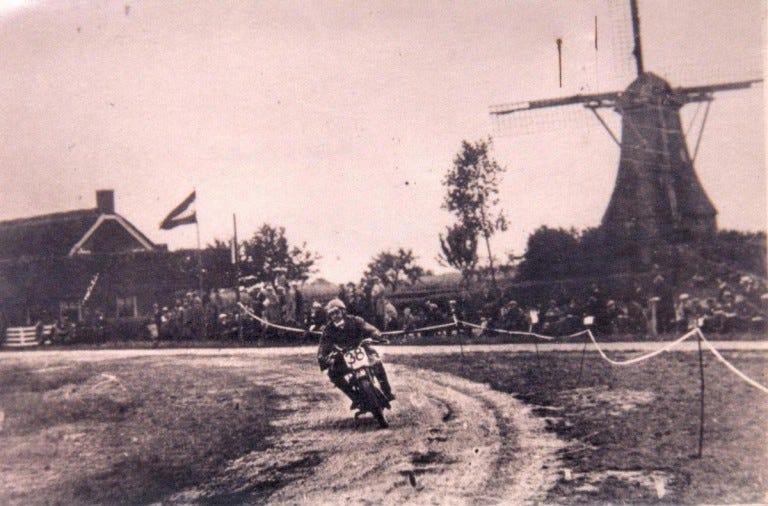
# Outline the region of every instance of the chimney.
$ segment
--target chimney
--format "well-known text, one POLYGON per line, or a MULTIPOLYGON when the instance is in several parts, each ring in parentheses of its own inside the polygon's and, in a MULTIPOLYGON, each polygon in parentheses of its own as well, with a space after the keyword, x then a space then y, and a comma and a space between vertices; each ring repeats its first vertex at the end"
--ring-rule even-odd
POLYGON ((115 214, 114 201, 114 190, 96 190, 96 207, 98 212, 102 214, 115 214))

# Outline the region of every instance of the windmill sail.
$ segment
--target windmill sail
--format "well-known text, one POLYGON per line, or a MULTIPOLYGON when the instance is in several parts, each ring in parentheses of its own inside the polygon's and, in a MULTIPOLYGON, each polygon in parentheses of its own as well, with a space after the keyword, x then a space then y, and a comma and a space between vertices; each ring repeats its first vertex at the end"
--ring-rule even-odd
POLYGON ((762 83, 762 79, 756 79, 750 80, 717 84, 691 87, 681 87, 673 89, 672 93, 677 96, 685 96, 685 103, 703 101, 709 101, 713 99, 713 92, 747 89, 754 84, 762 83))
POLYGON ((612 107, 621 94, 618 91, 598 94, 581 94, 565 97, 504 104, 494 105, 490 107, 490 114, 499 116, 529 110, 543 108, 578 104, 582 104, 588 107, 612 107))
POLYGON ((636 0, 630 0, 634 41, 633 55, 637 65, 637 78, 622 92, 600 93, 530 101, 491 107, 490 113, 497 117, 536 109, 580 104, 591 109, 620 147, 621 151, 616 181, 610 201, 600 224, 608 241, 645 246, 657 241, 675 241, 700 239, 715 232, 717 211, 697 177, 681 124, 680 108, 691 102, 712 102, 715 92, 746 89, 762 80, 737 81, 689 87, 672 88, 666 80, 644 69, 640 36, 640 19, 636 0), (622 116, 621 141, 611 132, 595 109, 609 106, 622 116))

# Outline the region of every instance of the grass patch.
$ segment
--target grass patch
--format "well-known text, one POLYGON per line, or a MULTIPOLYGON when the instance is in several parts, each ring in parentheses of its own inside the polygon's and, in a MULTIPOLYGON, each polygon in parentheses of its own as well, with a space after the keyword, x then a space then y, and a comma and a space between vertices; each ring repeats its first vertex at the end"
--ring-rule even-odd
POLYGON ((4 427, 0 435, 0 462, 12 463, 3 468, 8 483, 0 486, 0 503, 21 502, 31 504, 133 504, 153 502, 198 483, 222 470, 228 461, 250 452, 266 448, 271 421, 278 415, 275 404, 279 399, 267 385, 258 384, 231 369, 199 368, 165 359, 137 359, 36 370, 18 365, 0 364, 0 378, 8 380, 10 388, 0 391, 0 408, 5 414, 4 427))
MULTIPOLYGON (((512 394, 534 406, 533 413, 544 418, 548 428, 571 443, 560 456, 575 478, 560 481, 548 499, 553 502, 710 503, 752 503, 765 501, 768 482, 768 466, 766 426, 768 407, 765 394, 744 383, 710 355, 705 355, 705 435, 703 458, 697 458, 699 419, 699 367, 697 353, 674 352, 662 355, 641 363, 624 367, 610 366, 593 353, 586 354, 583 364, 581 353, 518 354, 506 353, 468 353, 463 360, 457 355, 448 356, 390 357, 392 361, 416 367, 426 367, 488 384, 494 389, 512 394), (637 486, 637 473, 655 480, 656 488, 637 486)), ((768 384, 765 353, 732 352, 724 355, 748 375, 763 384, 768 384)))

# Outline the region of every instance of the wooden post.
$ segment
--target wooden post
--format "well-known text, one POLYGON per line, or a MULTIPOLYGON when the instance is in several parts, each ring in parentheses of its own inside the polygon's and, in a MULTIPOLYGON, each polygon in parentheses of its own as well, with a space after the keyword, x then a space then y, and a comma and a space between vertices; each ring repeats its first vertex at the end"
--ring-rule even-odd
MULTIPOLYGON (((540 364, 540 358, 539 354, 538 343, 535 339, 537 338, 535 336, 534 338, 534 342, 535 352, 537 360, 537 366, 541 365, 540 364)), ((533 323, 529 324, 529 333, 532 333, 533 323)))
POLYGON ((463 346, 462 329, 460 329, 458 318, 456 311, 456 300, 450 300, 449 304, 452 316, 456 330, 459 341, 461 361, 462 363, 462 367, 463 369, 464 357, 463 350, 463 346))
POLYGON ((701 343, 701 333, 697 331, 697 339, 699 360, 700 372, 700 415, 699 438, 698 453, 697 458, 701 458, 703 453, 704 431, 704 424, 705 406, 704 399, 705 387, 703 363, 703 357, 701 343))
POLYGON ((577 387, 580 386, 581 382, 583 368, 586 350, 589 340, 588 336, 585 333, 585 340, 583 348, 582 353, 579 372, 577 382, 577 387))
POLYGON ((658 297, 653 297, 648 300, 650 313, 650 317, 648 318, 648 322, 647 330, 650 335, 654 337, 658 337, 657 312, 657 305, 659 300, 658 297))

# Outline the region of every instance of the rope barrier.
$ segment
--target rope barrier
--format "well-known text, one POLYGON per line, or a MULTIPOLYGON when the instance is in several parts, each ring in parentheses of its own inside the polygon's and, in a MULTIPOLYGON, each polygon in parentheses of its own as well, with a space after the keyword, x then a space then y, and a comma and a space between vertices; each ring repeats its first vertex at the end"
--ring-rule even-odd
MULTIPOLYGON (((254 319, 258 321, 267 327, 271 327, 290 332, 302 333, 303 334, 307 332, 307 330, 293 327, 289 327, 276 324, 269 321, 258 316, 243 304, 239 302, 238 304, 244 312, 254 319)), ((322 332, 312 331, 308 331, 312 334, 317 335, 322 335, 322 332)))
POLYGON ((447 323, 445 324, 435 325, 426 327, 418 328, 410 330, 405 330, 405 329, 393 331, 386 331, 380 333, 383 335, 394 335, 410 333, 415 333, 433 330, 438 330, 453 327, 456 325, 453 323, 447 323))
POLYGON ((704 335, 698 327, 681 337, 654 351, 625 361, 617 361, 609 358, 600 347, 591 331, 586 331, 601 357, 608 362, 613 365, 621 366, 634 364, 651 358, 669 350, 686 340, 694 336, 700 337, 712 354, 730 370, 744 381, 754 387, 768 394, 768 387, 765 386, 750 378, 727 360, 720 353, 704 335))
POLYGON ((613 365, 623 366, 624 365, 629 365, 649 359, 666 351, 678 345, 691 337, 696 335, 696 330, 692 331, 654 351, 625 361, 616 361, 609 358, 600 347, 594 336, 590 330, 586 331, 601 357, 605 360, 613 365))
POLYGON ((574 338, 585 334, 589 331, 585 330, 580 331, 564 336, 550 336, 532 332, 520 331, 512 331, 504 329, 500 329, 491 327, 483 327, 482 325, 474 324, 470 322, 460 321, 458 323, 474 328, 504 334, 522 336, 529 336, 550 341, 557 339, 561 339, 565 340, 574 338))
MULTIPOLYGON (((258 316, 242 303, 237 303, 247 315, 268 327, 271 327, 289 332, 301 333, 303 334, 308 331, 305 329, 285 326, 273 323, 263 318, 258 316)), ((426 331, 443 329, 447 328, 454 327, 455 323, 447 323, 445 324, 436 325, 405 331, 407 330, 387 331, 380 333, 383 335, 396 335, 400 334, 422 332, 426 331)), ((314 331, 309 331, 310 334, 317 335, 322 335, 322 332, 314 331)))
MULTIPOLYGON (((600 356, 610 364, 618 366, 632 365, 649 359, 668 351, 694 336, 700 337, 712 354, 730 370, 744 381, 767 394, 768 388, 747 376, 727 360, 720 353, 704 335, 698 327, 677 339, 654 351, 624 361, 614 360, 607 356, 600 346, 590 329, 583 330, 569 335, 560 337, 560 339, 570 339, 584 334, 588 335, 600 356)), ((382 332, 382 335, 395 335, 444 329, 457 326, 460 324, 468 327, 511 335, 530 336, 549 341, 554 341, 555 337, 532 332, 518 331, 511 331, 503 329, 489 328, 454 318, 454 322, 430 326, 406 331, 402 330, 382 332)), ((280 325, 271 322, 254 314, 251 310, 241 303, 238 303, 242 310, 252 318, 266 326, 290 332, 303 333, 309 332, 314 335, 322 335, 322 332, 314 331, 280 325)))
POLYGON ((488 328, 481 325, 475 324, 469 322, 463 321, 459 321, 460 324, 473 328, 513 335, 531 336, 550 341, 555 337, 543 335, 531 332, 519 331, 511 331, 502 329, 488 328))
POLYGON ((700 329, 696 329, 701 339, 705 343, 712 354, 729 369, 743 380, 754 387, 768 394, 768 387, 762 385, 749 377, 738 369, 723 357, 720 353, 704 336, 700 329))

